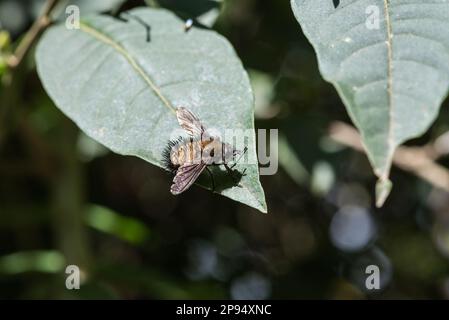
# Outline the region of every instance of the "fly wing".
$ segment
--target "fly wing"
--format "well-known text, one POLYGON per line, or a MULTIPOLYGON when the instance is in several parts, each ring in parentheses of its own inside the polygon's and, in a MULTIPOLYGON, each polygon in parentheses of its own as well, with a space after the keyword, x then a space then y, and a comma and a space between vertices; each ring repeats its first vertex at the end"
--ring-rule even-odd
POLYGON ((175 176, 170 190, 172 194, 177 195, 183 192, 189 188, 196 180, 205 168, 207 166, 203 163, 198 164, 187 164, 179 167, 175 176))
POLYGON ((199 119, 190 111, 185 108, 181 107, 177 109, 176 113, 179 125, 185 130, 187 131, 190 136, 195 137, 201 137, 205 130, 199 119))

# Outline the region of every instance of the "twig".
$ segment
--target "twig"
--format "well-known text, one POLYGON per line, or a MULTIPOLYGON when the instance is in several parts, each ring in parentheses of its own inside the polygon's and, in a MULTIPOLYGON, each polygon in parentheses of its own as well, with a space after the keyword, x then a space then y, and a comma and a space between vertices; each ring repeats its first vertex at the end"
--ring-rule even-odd
MULTIPOLYGON (((433 154, 433 150, 427 146, 423 147, 412 147, 400 146, 397 149, 393 158, 393 163, 398 167, 404 170, 412 173, 426 181, 434 186, 439 188, 449 193, 449 170, 442 166, 434 162, 435 155, 433 154)), ((361 142, 360 136, 356 129, 342 122, 335 122, 330 126, 329 133, 330 137, 335 141, 343 145, 347 146, 364 153, 365 150, 361 142)))
POLYGON ((51 22, 51 14, 53 10, 59 1, 60 0, 47 0, 44 6, 43 10, 41 14, 36 20, 20 42, 12 55, 8 57, 7 63, 10 68, 14 68, 18 66, 21 62, 28 51, 38 36, 51 22))

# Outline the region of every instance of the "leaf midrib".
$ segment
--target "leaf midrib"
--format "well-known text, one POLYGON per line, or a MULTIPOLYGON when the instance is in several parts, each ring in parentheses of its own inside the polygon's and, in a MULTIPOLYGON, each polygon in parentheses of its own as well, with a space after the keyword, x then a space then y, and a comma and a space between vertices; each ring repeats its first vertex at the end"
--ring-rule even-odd
POLYGON ((385 169, 380 178, 382 180, 388 180, 389 173, 391 166, 393 154, 394 147, 393 108, 393 63, 392 40, 393 36, 389 6, 389 0, 384 0, 384 7, 387 36, 387 66, 388 70, 387 71, 387 90, 389 109, 389 117, 388 140, 389 156, 388 167, 385 169))

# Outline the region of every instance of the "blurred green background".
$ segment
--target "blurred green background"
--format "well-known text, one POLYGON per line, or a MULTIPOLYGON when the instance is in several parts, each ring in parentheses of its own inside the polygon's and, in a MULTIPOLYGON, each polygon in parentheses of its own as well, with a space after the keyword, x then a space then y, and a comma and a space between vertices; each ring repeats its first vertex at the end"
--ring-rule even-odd
MULTIPOLYGON (((279 128, 279 169, 276 175, 261 177, 270 213, 266 215, 195 186, 177 198, 170 194, 171 177, 161 170, 137 158, 115 155, 88 138, 56 108, 43 89, 35 71, 34 50, 30 51, 18 68, 9 71, 3 60, 32 24, 43 2, 39 0, 0 0, 1 46, 0 72, 0 298, 63 299, 113 298, 184 299, 206 298, 243 299, 323 298, 330 299, 449 298, 449 196, 411 174, 396 168, 392 170, 393 192, 382 209, 374 208, 373 190, 376 180, 365 155, 339 145, 329 138, 328 128, 335 121, 351 122, 334 88, 320 77, 314 52, 293 16, 289 0, 228 0, 223 2, 219 16, 213 27, 233 44, 250 75, 256 97, 256 128, 279 128), (82 268, 81 290, 67 290, 65 286, 65 266, 75 264, 82 268), (379 265, 381 273, 381 290, 369 291, 365 289, 365 267, 371 264, 379 265)), ((204 15, 203 8, 215 8, 215 1, 188 1, 165 0, 158 2, 185 17, 204 15)), ((449 114, 446 101, 436 122, 426 135, 407 144, 424 146, 449 129, 449 114)), ((157 1, 80 1, 98 5, 96 9, 116 14, 137 6, 156 5, 157 1)), ((448 157, 442 157, 438 162, 448 168, 448 157)), ((215 13, 207 12, 209 23, 215 13)))

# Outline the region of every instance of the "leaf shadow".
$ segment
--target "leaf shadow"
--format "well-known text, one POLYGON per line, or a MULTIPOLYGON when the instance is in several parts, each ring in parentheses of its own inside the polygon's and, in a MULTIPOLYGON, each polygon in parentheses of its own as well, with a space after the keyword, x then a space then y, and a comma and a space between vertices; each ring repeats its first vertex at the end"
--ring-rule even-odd
POLYGON ((213 190, 213 187, 212 179, 206 170, 202 174, 199 178, 197 183, 216 193, 220 193, 227 189, 238 186, 243 176, 246 174, 236 169, 231 169, 232 174, 225 169, 222 165, 217 165, 215 166, 209 166, 208 168, 211 172, 215 185, 215 189, 213 190))
POLYGON ((140 24, 145 28, 146 34, 146 42, 151 42, 151 26, 140 17, 138 16, 125 11, 126 12, 119 13, 121 14, 115 17, 115 18, 123 22, 127 23, 131 20, 133 20, 140 24))

